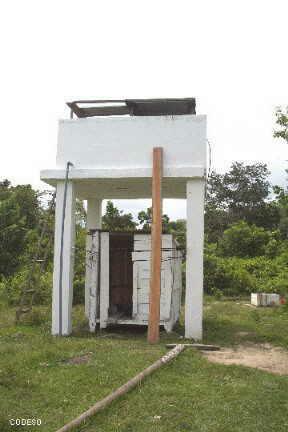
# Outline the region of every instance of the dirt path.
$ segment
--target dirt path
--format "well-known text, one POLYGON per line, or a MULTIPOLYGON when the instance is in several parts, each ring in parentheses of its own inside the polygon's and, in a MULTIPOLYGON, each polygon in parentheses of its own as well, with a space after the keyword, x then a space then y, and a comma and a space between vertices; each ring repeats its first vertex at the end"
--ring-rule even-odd
POLYGON ((233 364, 242 365, 259 369, 276 374, 283 375, 288 375, 288 351, 278 347, 274 347, 271 345, 266 343, 264 344, 250 344, 240 345, 235 348, 224 348, 219 351, 202 352, 203 354, 208 360, 212 362, 226 364, 226 365, 233 364))

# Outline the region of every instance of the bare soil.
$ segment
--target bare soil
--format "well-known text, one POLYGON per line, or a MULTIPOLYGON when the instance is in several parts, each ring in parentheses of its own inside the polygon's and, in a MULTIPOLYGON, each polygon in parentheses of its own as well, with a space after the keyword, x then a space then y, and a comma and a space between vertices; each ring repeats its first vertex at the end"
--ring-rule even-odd
POLYGON ((74 365, 83 364, 87 363, 90 359, 93 353, 91 352, 78 356, 73 357, 65 361, 65 363, 74 365))
POLYGON ((276 374, 283 375, 288 375, 288 351, 285 350, 279 347, 275 347, 267 343, 263 344, 250 344, 240 345, 235 348, 224 348, 219 351, 202 352, 203 354, 210 362, 219 363, 227 365, 234 364, 246 366, 259 369, 276 374))

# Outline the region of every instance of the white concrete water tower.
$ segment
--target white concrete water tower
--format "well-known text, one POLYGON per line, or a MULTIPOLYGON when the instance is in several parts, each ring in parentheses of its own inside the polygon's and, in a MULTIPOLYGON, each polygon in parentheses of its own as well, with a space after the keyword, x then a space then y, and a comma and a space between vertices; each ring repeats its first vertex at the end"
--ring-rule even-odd
MULTIPOLYGON (((101 204, 103 199, 134 199, 151 197, 152 158, 153 147, 163 147, 163 171, 162 194, 163 198, 187 198, 187 208, 186 295, 185 300, 185 337, 198 340, 202 338, 203 280, 204 203, 204 197, 206 165, 206 116, 195 114, 195 99, 187 99, 163 99, 112 101, 80 101, 69 104, 72 115, 71 119, 60 120, 57 149, 56 168, 41 171, 41 179, 47 183, 56 187, 56 204, 52 319, 52 334, 57 335, 69 335, 72 330, 71 314, 72 310, 75 218, 75 197, 87 200, 87 230, 101 230, 101 204)), ((95 271, 88 266, 86 270, 86 287, 95 276, 95 271)), ((98 311, 101 317, 101 297, 95 310, 95 319, 98 311)), ((105 283, 105 270, 99 283, 105 283)), ((87 245, 91 248, 91 241, 88 236, 87 245)), ((88 302, 86 289, 86 313, 88 302)))

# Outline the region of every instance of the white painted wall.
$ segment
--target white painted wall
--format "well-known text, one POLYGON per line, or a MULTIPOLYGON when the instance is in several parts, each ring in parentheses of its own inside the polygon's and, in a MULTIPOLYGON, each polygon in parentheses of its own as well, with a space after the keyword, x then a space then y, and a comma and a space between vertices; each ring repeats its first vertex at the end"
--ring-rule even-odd
POLYGON ((60 120, 59 125, 57 156, 57 167, 63 169, 66 165, 68 159, 72 161, 76 169, 99 169, 148 168, 152 167, 152 147, 161 146, 164 150, 164 176, 165 168, 199 166, 206 167, 206 116, 200 115, 184 115, 182 116, 153 116, 137 117, 123 116, 102 118, 98 117, 80 119, 60 120))
MULTIPOLYGON (((134 252, 132 253, 133 267, 133 317, 138 321, 147 324, 149 317, 149 298, 150 292, 151 260, 151 234, 134 234, 134 252)), ((173 253, 172 249, 175 245, 171 234, 164 234, 162 237, 162 248, 161 281, 160 310, 160 321, 169 321, 171 313, 171 308, 172 284, 173 286, 172 278, 173 260, 169 260, 173 253)))
POLYGON ((68 160, 74 164, 69 173, 69 178, 75 182, 75 190, 76 196, 82 199, 92 198, 113 199, 128 199, 147 198, 151 197, 152 155, 152 149, 156 146, 163 146, 164 153, 163 176, 163 198, 186 198, 186 181, 191 178, 201 178, 205 176, 206 162, 206 116, 200 115, 185 115, 183 116, 159 116, 137 117, 123 116, 102 118, 98 117, 80 119, 64 120, 59 121, 59 129, 57 153, 57 165, 56 169, 41 170, 41 179, 51 185, 56 185, 57 181, 65 178, 65 168, 68 160))

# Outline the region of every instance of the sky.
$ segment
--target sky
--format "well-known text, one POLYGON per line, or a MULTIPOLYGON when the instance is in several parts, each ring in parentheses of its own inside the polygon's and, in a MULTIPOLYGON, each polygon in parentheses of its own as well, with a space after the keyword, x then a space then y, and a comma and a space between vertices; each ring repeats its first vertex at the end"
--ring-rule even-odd
MULTIPOLYGON (((55 167, 58 118, 68 118, 69 112, 64 103, 76 99, 174 97, 196 97, 198 113, 207 114, 208 126, 208 138, 212 147, 212 168, 224 173, 234 160, 267 162, 272 174, 273 183, 285 185, 285 169, 288 156, 288 145, 273 138, 275 106, 288 104, 287 0, 238 1, 214 0, 180 0, 176 1, 148 0, 144 2, 127 0, 84 0, 80 1, 52 0, 10 0, 0 4, 1 67, 0 72, 0 143, 1 147, 0 179, 8 178, 13 183, 31 183, 35 188, 44 189, 48 187, 39 180, 40 169, 55 167)), ((164 211, 173 219, 185 216, 185 201, 164 201, 164 211)), ((141 202, 117 202, 122 208, 135 214, 150 203, 141 199, 141 202)))

